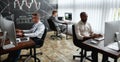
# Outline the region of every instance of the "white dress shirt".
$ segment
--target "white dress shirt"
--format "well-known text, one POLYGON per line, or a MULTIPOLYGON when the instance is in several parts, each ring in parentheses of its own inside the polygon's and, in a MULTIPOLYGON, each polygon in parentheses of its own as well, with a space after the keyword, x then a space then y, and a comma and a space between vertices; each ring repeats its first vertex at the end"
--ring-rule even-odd
POLYGON ((24 34, 24 36, 30 37, 34 37, 41 38, 44 32, 45 28, 44 24, 43 23, 39 21, 38 23, 34 24, 32 28, 29 30, 23 30, 24 34))
POLYGON ((76 35, 78 39, 83 40, 83 37, 87 36, 88 37, 93 34, 93 32, 90 24, 86 22, 86 24, 85 24, 81 21, 79 22, 75 25, 75 29, 76 35))

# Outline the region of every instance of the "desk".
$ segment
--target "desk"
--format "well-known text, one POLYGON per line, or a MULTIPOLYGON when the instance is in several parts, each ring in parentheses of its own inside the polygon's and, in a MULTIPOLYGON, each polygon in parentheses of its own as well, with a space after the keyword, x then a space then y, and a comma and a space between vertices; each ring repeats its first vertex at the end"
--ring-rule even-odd
POLYGON ((96 44, 92 44, 90 41, 92 40, 88 40, 84 42, 83 43, 84 47, 88 49, 91 49, 93 51, 97 51, 102 54, 104 55, 108 55, 106 56, 110 57, 114 59, 114 62, 118 62, 117 61, 120 56, 120 52, 118 52, 114 50, 110 49, 106 47, 104 47, 104 41, 100 41, 96 44))
MULTIPOLYGON (((0 39, 0 55, 4 54, 17 50, 21 49, 28 48, 35 45, 34 41, 31 40, 27 42, 22 42, 18 43, 18 45, 16 47, 5 50, 2 49, 1 44, 2 41, 0 39)), ((3 33, 0 33, 0 37, 2 34, 3 33)))
POLYGON ((75 24, 70 21, 66 21, 66 23, 61 23, 66 25, 66 34, 65 32, 66 36, 66 39, 70 39, 68 37, 69 34, 68 25, 72 24, 70 25, 75 24))

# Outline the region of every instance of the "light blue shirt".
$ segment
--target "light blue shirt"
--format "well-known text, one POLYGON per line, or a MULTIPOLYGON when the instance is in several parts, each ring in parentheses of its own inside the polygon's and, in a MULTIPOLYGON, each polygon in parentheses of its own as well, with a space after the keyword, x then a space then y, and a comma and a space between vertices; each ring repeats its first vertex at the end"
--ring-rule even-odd
POLYGON ((43 23, 39 21, 38 23, 34 24, 32 28, 29 30, 23 30, 24 34, 24 36, 30 37, 34 37, 41 38, 44 32, 45 28, 44 24, 43 23))

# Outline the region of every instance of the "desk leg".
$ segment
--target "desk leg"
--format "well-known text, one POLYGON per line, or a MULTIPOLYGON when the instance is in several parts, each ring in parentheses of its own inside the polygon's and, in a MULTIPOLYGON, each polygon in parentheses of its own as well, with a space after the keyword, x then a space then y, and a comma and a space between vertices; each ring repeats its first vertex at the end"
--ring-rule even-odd
POLYGON ((108 58, 108 56, 104 55, 103 54, 102 62, 106 62, 109 61, 108 58))
POLYGON ((0 62, 1 62, 1 54, 0 56, 0 62))
POLYGON ((68 32, 68 24, 66 24, 66 38, 68 41, 68 34, 67 36, 68 32))
POLYGON ((84 55, 84 51, 85 50, 81 49, 81 57, 80 62, 83 62, 84 55))
POLYGON ((98 62, 98 52, 94 51, 93 50, 91 54, 92 58, 92 62, 98 62))
POLYGON ((36 62, 36 48, 34 46, 33 50, 34 48, 34 61, 36 62))
POLYGON ((117 62, 117 59, 114 59, 114 62, 117 62))

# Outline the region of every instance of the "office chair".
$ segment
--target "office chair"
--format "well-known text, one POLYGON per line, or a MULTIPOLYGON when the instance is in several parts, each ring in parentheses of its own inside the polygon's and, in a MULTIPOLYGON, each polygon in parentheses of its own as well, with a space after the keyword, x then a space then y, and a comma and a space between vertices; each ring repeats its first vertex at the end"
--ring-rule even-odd
MULTIPOLYGON (((58 38, 62 39, 62 36, 57 34, 59 34, 59 31, 55 28, 57 27, 52 20, 53 19, 48 19, 47 21, 51 30, 54 31, 54 35, 51 35, 50 38, 54 40, 54 39, 58 39, 58 38)), ((60 30, 60 32, 61 32, 61 31, 60 30)))
POLYGON ((20 58, 24 57, 28 57, 27 58, 24 62, 28 62, 28 61, 31 57, 34 58, 34 62, 37 62, 38 59, 38 62, 40 62, 40 59, 36 57, 37 54, 41 54, 42 56, 42 52, 36 53, 36 48, 39 48, 43 46, 45 38, 47 33, 47 29, 45 27, 44 33, 42 37, 40 43, 41 41, 40 45, 36 45, 32 47, 28 48, 25 49, 30 49, 30 54, 28 55, 20 55, 20 58), (35 52, 32 52, 32 48, 33 50, 35 52), (33 54, 32 55, 32 53, 33 53, 33 54))
POLYGON ((81 48, 81 52, 79 54, 81 55, 73 55, 73 59, 74 61, 76 57, 81 58, 80 62, 84 62, 86 58, 87 59, 91 61, 93 60, 90 58, 92 56, 87 56, 87 51, 88 50, 84 49, 84 45, 82 45, 82 42, 85 40, 82 41, 77 39, 77 37, 75 31, 75 25, 72 25, 73 38, 73 41, 74 45, 80 48, 81 48))

